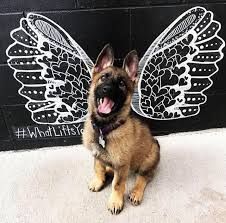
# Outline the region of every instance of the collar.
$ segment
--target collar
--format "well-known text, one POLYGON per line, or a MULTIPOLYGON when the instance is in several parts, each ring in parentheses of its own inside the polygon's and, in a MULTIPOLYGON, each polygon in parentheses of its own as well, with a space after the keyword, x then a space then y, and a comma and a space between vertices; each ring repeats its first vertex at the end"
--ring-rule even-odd
POLYGON ((101 126, 97 126, 97 124, 93 121, 92 120, 92 125, 94 129, 94 130, 98 131, 100 135, 106 136, 108 134, 112 131, 116 129, 125 123, 125 120, 119 120, 119 121, 112 123, 111 123, 107 125, 101 126))

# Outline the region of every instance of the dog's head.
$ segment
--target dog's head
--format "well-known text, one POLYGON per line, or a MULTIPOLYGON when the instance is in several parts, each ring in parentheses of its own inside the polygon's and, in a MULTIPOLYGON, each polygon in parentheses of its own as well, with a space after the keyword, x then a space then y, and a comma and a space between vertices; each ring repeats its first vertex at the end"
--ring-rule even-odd
POLYGON ((123 67, 121 68, 113 66, 114 59, 114 55, 113 50, 110 45, 106 45, 101 52, 98 57, 92 73, 92 82, 90 87, 89 98, 89 112, 94 115, 96 119, 104 121, 110 121, 113 117, 124 118, 129 114, 132 95, 137 81, 138 57, 136 51, 132 51, 128 53, 124 60, 123 67))

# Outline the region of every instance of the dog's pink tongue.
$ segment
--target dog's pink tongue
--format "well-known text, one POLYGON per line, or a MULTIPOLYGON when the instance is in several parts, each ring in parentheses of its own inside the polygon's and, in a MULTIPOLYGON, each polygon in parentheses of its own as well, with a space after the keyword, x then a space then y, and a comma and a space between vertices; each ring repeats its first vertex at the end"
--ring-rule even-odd
POLYGON ((113 105, 114 107, 114 102, 109 98, 108 97, 104 97, 104 100, 103 98, 102 102, 98 107, 98 112, 100 113, 109 114, 111 112, 113 105))

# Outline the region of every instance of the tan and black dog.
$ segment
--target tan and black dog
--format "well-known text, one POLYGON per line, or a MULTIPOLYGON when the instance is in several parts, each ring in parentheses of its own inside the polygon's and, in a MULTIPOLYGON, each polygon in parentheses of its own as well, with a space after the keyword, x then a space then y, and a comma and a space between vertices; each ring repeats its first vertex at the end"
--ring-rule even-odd
POLYGON ((131 99, 137 80, 138 58, 136 51, 131 51, 126 57, 123 64, 123 68, 113 67, 114 57, 112 48, 107 44, 98 57, 92 73, 92 81, 89 94, 88 103, 88 109, 89 115, 85 123, 83 135, 83 145, 91 151, 95 158, 94 166, 95 174, 94 178, 90 183, 89 188, 92 192, 101 190, 105 182, 106 172, 112 172, 114 176, 112 184, 112 192, 108 204, 108 208, 112 214, 117 214, 122 210, 124 201, 124 195, 127 177, 130 170, 137 172, 136 182, 129 196, 129 199, 133 205, 138 205, 142 200, 145 188, 152 174, 160 159, 160 148, 157 140, 153 138, 149 129, 145 123, 131 115, 131 99))

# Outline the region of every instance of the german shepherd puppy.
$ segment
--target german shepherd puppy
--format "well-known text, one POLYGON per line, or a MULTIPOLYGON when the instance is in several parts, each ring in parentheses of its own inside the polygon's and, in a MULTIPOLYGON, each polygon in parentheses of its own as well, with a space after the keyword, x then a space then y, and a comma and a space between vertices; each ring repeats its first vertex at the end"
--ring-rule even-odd
POLYGON ((95 175, 94 179, 90 182, 89 187, 90 191, 97 191, 101 190, 105 182, 106 175, 109 171, 113 174, 112 191, 108 204, 108 208, 112 214, 118 214, 123 209, 124 195, 127 177, 130 170, 136 171, 137 175, 136 182, 129 196, 129 199, 133 205, 139 205, 142 200, 145 188, 152 174, 160 159, 160 148, 157 140, 153 138, 147 125, 143 122, 131 114, 131 100, 134 89, 137 82, 138 58, 136 51, 131 51, 124 60, 123 67, 120 68, 113 66, 114 58, 113 51, 110 45, 106 45, 98 56, 97 60, 92 72, 92 79, 88 101, 88 111, 89 115, 84 125, 83 138, 83 143, 85 147, 92 151, 94 158, 94 165, 95 175))

